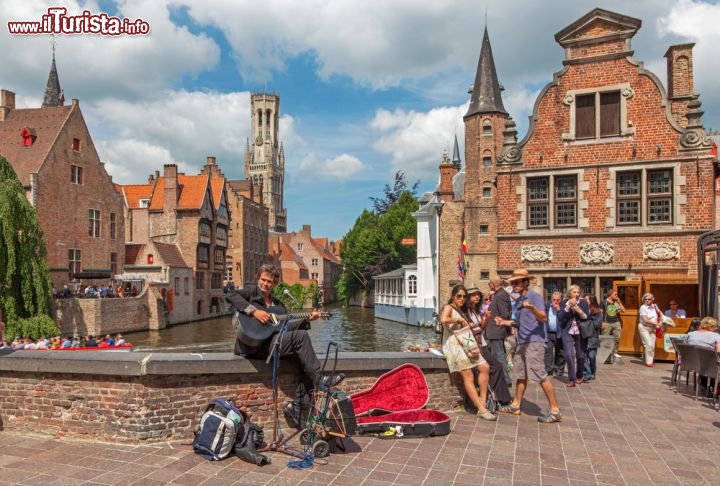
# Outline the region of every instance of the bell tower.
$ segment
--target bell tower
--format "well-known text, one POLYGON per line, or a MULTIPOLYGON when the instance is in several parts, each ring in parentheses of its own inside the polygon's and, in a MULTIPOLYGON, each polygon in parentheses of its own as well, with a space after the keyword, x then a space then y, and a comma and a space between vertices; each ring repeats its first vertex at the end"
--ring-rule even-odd
POLYGON ((245 164, 245 177, 255 186, 262 188, 262 202, 269 210, 269 227, 270 231, 283 233, 287 231, 287 212, 284 206, 284 173, 285 161, 283 145, 279 141, 279 120, 280 98, 277 94, 253 93, 251 97, 251 112, 252 138, 246 149, 245 164))

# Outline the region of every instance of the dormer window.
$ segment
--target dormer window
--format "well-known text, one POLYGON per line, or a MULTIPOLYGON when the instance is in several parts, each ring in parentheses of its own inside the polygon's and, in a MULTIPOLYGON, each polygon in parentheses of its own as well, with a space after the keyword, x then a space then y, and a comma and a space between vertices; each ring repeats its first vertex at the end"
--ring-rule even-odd
POLYGON ((21 130, 20 134, 22 138, 22 147, 31 147, 36 139, 37 138, 35 130, 31 128, 26 127, 21 130))
POLYGON ((142 208, 149 208, 150 203, 150 199, 146 198, 139 200, 139 207, 142 208))

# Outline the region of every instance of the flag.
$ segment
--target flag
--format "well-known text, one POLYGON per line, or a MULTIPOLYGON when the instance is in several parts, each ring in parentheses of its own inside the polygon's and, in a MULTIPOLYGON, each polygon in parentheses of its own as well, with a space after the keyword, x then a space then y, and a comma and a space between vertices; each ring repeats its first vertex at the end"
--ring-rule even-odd
POLYGON ((463 226, 461 236, 461 246, 457 265, 459 278, 463 281, 465 280, 465 272, 466 268, 465 261, 465 256, 467 253, 467 241, 466 241, 464 228, 463 226))
POLYGON ((459 278, 460 278, 463 282, 465 278, 465 268, 464 261, 462 253, 458 255, 458 259, 457 266, 459 278))

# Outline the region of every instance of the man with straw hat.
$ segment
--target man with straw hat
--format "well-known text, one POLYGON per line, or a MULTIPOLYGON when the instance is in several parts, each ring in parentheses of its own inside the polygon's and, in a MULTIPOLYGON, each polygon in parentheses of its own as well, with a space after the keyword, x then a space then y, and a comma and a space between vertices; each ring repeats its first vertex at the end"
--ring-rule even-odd
POLYGON ((547 318, 542 297, 539 293, 529 289, 530 283, 534 278, 526 268, 520 268, 515 270, 507 280, 512 287, 511 298, 515 299, 516 315, 516 321, 508 320, 498 317, 494 320, 497 326, 517 326, 517 338, 518 346, 514 356, 512 373, 516 380, 515 396, 512 403, 498 407, 498 411, 515 415, 520 415, 523 396, 527 386, 528 379, 539 383, 549 401, 549 412, 537 418, 540 423, 550 423, 559 422, 562 416, 557 402, 552 384, 548 379, 544 358, 547 335, 545 323, 547 318))

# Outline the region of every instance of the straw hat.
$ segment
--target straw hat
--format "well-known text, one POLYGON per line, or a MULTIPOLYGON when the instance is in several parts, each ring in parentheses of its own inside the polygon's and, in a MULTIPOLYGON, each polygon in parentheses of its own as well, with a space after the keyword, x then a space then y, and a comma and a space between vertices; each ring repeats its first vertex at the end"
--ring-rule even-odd
POLYGON ((529 273, 529 271, 525 268, 520 268, 515 270, 511 276, 507 278, 507 282, 512 282, 518 280, 527 279, 531 279, 529 280, 535 279, 535 276, 529 273))
POLYGON ((467 288, 467 294, 470 295, 476 293, 482 293, 482 292, 478 287, 477 285, 473 284, 468 287, 467 288))

